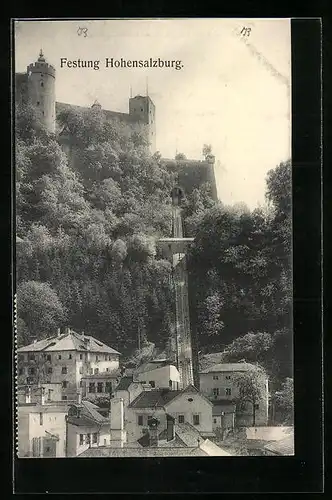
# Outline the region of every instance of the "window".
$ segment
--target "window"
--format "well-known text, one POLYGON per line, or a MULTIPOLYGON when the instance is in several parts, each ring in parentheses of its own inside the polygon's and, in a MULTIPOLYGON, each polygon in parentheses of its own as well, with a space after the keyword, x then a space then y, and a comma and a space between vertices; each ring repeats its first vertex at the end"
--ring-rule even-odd
POLYGON ((255 404, 254 406, 255 410, 258 410, 259 408, 259 404, 255 404))
POLYGON ((40 84, 42 88, 44 85, 44 83, 42 82, 40 84))
POLYGON ((35 355, 34 354, 30 354, 28 357, 29 360, 35 360, 35 355))
POLYGON ((106 393, 110 393, 112 390, 112 386, 111 382, 106 382, 105 385, 105 391, 106 393))
POLYGON ((98 433, 93 433, 93 443, 97 443, 98 441, 98 433))
POLYGON ((81 434, 79 436, 79 444, 82 445, 84 444, 84 436, 85 435, 81 434))
POLYGON ((169 387, 172 388, 172 380, 169 380, 169 387))
POLYGON ((217 419, 215 417, 213 420, 214 425, 215 424, 217 423, 217 419))
POLYGON ((63 395, 62 397, 62 401, 67 401, 67 399, 68 399, 66 395, 63 395))
POLYGON ((97 354, 96 357, 96 361, 100 360, 99 359, 97 354))
POLYGON ((146 384, 146 381, 141 381, 142 384, 146 384))
POLYGON ((43 413, 40 413, 39 416, 40 425, 43 425, 43 413))
POLYGON ((50 401, 51 400, 51 396, 52 390, 50 389, 48 389, 48 400, 50 401))
POLYGON ((106 372, 109 372, 109 368, 106 368, 106 372))
POLYGON ((150 384, 152 388, 155 388, 155 381, 149 381, 149 385, 150 384))
POLYGON ((52 374, 52 369, 50 366, 47 371, 48 374, 52 374))
POLYGON ((63 374, 67 374, 67 367, 65 366, 63 366, 61 372, 63 374))
POLYGON ((217 397, 219 394, 219 388, 213 388, 213 393, 214 397, 217 397))
POLYGON ((59 360, 61 360, 61 354, 59 354, 58 357, 59 360))
POLYGON ((68 382, 67 381, 63 381, 62 384, 62 388, 67 388, 68 384, 68 382))
POLYGON ((232 395, 231 394, 231 388, 226 388, 225 390, 225 394, 228 396, 232 395))
POLYGON ((88 434, 86 436, 86 444, 90 444, 91 442, 91 436, 92 435, 88 434))
POLYGON ((68 359, 72 359, 72 354, 69 354, 68 359))
POLYGON ((102 393, 103 391, 103 384, 102 382, 98 382, 97 385, 97 391, 98 393, 102 393))
POLYGON ((29 373, 30 375, 34 375, 35 373, 35 368, 31 367, 30 369, 29 367, 29 373))
POLYGON ((47 361, 51 361, 51 356, 49 353, 46 357, 47 361))
POLYGON ((178 422, 180 423, 184 423, 185 422, 184 415, 179 415, 178 418, 178 422))
POLYGON ((95 383, 89 383, 89 393, 94 393, 95 391, 95 383))
POLYGON ((40 103, 38 100, 36 104, 37 104, 37 107, 40 103))
POLYGON ((199 415, 197 414, 195 415, 193 415, 193 424, 195 425, 199 425, 200 423, 199 415))
POLYGON ((143 426, 143 415, 138 415, 138 424, 139 426, 143 426))
POLYGON ((228 381, 229 379, 230 381, 231 377, 230 375, 226 375, 225 377, 228 381))
POLYGON ((141 108, 141 112, 143 112, 143 108, 141 108))
POLYGON ((84 359, 83 358, 83 354, 80 354, 79 357, 80 360, 84 359))
POLYGON ((213 380, 218 380, 218 376, 217 375, 213 375, 213 380))
POLYGON ((80 367, 79 370, 79 374, 83 374, 83 367, 80 367))
POLYGON ((83 381, 81 380, 79 384, 80 387, 83 387, 83 381))
POLYGON ((97 374, 99 373, 99 369, 97 368, 95 368, 94 373, 97 374))

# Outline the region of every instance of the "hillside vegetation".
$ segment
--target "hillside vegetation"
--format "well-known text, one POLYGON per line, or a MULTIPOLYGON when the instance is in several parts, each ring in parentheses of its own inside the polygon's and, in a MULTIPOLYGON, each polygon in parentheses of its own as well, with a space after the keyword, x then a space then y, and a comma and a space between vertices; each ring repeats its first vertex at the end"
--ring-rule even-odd
MULTIPOLYGON (((146 152, 144 138, 138 130, 132 137, 120 123, 106 121, 101 111, 95 108, 85 111, 66 110, 59 118, 72 134, 78 152, 73 166, 69 164, 55 136, 45 131, 31 107, 16 109, 16 200, 18 331, 20 345, 54 334, 58 327, 66 326, 93 335, 120 351, 125 359, 133 355, 140 335, 141 345, 155 344, 162 351, 172 331, 174 308, 170 264, 158 253, 157 238, 171 235, 171 191, 175 175, 166 169, 157 153, 153 157, 146 152)), ((291 164, 286 161, 267 174, 266 193, 269 208, 251 211, 244 205, 226 206, 211 199, 209 185, 205 184, 188 195, 183 209, 186 234, 197 238, 189 256, 190 299, 193 334, 201 354, 221 352, 224 360, 245 359, 263 364, 278 383, 291 375, 291 210, 291 164)))

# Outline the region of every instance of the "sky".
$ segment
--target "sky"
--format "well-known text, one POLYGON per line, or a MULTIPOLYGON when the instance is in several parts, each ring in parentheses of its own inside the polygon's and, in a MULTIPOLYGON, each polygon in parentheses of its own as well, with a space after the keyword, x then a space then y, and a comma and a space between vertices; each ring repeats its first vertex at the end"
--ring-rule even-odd
POLYGON ((15 21, 15 71, 24 72, 29 64, 37 59, 41 47, 47 61, 56 68, 56 101, 91 107, 96 98, 103 108, 127 113, 131 86, 133 95, 146 95, 148 81, 148 92, 156 107, 156 144, 163 157, 174 158, 176 152, 184 153, 189 158, 202 159, 203 144, 211 144, 216 159, 215 174, 219 198, 226 204, 244 202, 252 209, 264 203, 266 173, 291 157, 291 103, 290 99, 291 71, 290 19, 162 19, 35 21, 15 21), (115 59, 138 60, 157 58, 182 61, 183 68, 179 70, 168 68, 106 68, 104 62, 106 57, 115 59), (100 69, 84 68, 61 68, 60 58, 100 61, 100 69), (249 36, 244 37, 243 27, 250 28, 249 36), (86 37, 80 28, 87 28, 86 37))

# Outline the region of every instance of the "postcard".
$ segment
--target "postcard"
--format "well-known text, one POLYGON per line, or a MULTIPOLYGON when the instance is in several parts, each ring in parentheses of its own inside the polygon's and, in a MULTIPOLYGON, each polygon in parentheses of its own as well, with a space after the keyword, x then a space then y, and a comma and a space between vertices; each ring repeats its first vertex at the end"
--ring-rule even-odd
POLYGON ((17 421, 15 441, 18 458, 226 457, 294 455, 292 250, 291 57, 290 19, 165 19, 15 20, 14 30, 15 235, 16 239, 15 300, 16 383, 15 394, 17 421))

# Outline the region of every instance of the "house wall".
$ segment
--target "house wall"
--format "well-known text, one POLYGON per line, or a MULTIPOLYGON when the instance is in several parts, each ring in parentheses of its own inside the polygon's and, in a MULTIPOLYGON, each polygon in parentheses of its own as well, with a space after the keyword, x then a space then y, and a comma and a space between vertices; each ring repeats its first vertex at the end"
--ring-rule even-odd
MULTIPOLYGON (((206 397, 212 401, 227 400, 231 401, 238 396, 239 392, 235 381, 238 372, 214 372, 216 373, 200 374, 200 390, 206 397), (213 390, 218 389, 218 394, 213 390), (230 389, 230 395, 226 389, 230 389)), ((264 378, 265 389, 263 397, 260 402, 255 416, 256 420, 256 425, 267 425, 268 421, 268 380, 264 378)), ((243 426, 252 425, 252 405, 248 403, 237 409, 236 424, 238 426, 243 426)))
POLYGON ((160 421, 159 428, 159 432, 162 432, 167 427, 166 414, 163 409, 159 409, 155 410, 152 408, 144 409, 128 408, 127 411, 126 427, 127 435, 127 443, 135 442, 141 437, 143 436, 148 427, 147 422, 149 417, 157 417, 160 421), (143 415, 143 426, 138 425, 138 417, 143 415))
POLYGON ((175 418, 177 423, 179 415, 184 415, 185 422, 188 422, 200 431, 205 432, 212 432, 212 404, 207 401, 198 394, 185 393, 176 398, 165 406, 166 412, 175 418), (199 415, 199 425, 194 425, 194 415, 199 415), (192 399, 192 402, 187 400, 192 399))
POLYGON ((97 425, 89 427, 85 426, 76 426, 69 423, 67 425, 68 438, 68 442, 67 449, 68 457, 74 457, 79 455, 89 448, 91 447, 106 446, 110 446, 110 426, 109 424, 101 426, 97 425), (98 434, 97 439, 97 443, 93 443, 93 436, 94 432, 98 434), (90 434, 90 445, 86 441, 86 436, 90 434), (80 444, 80 435, 83 435, 83 445, 80 444))
POLYGON ((21 458, 30 456, 30 451, 29 428, 29 414, 21 412, 18 408, 18 418, 17 437, 17 441, 18 457, 21 458))
POLYGON ((52 407, 39 405, 37 409, 35 405, 28 405, 26 406, 19 406, 18 411, 18 436, 19 456, 32 456, 32 439, 39 437, 47 437, 46 431, 59 436, 59 441, 56 442, 56 457, 65 457, 66 433, 65 417, 67 413, 68 409, 65 405, 62 410, 52 411, 52 407))
POLYGON ((123 399, 124 417, 126 423, 128 406, 143 390, 142 384, 133 382, 128 388, 128 390, 124 390, 114 391, 114 397, 123 399))
POLYGON ((149 381, 155 381, 155 388, 170 388, 174 390, 178 389, 177 383, 178 385, 180 382, 180 375, 176 367, 172 365, 168 365, 163 367, 157 368, 148 372, 140 373, 136 377, 138 381, 149 383, 149 381), (170 387, 170 381, 172 381, 172 387, 170 387))

